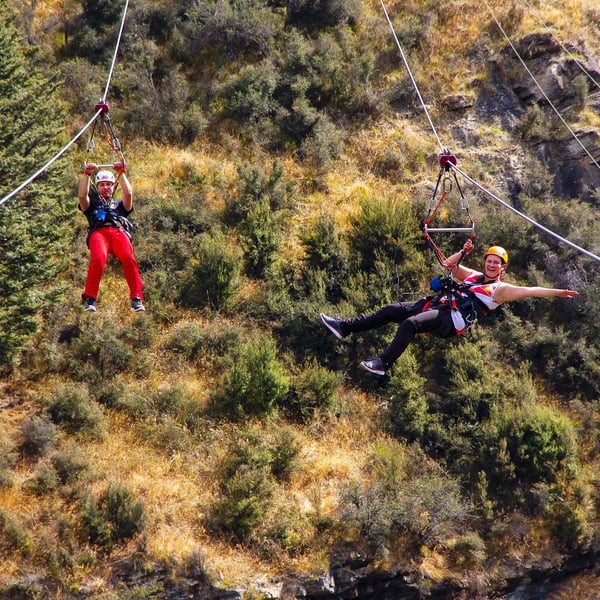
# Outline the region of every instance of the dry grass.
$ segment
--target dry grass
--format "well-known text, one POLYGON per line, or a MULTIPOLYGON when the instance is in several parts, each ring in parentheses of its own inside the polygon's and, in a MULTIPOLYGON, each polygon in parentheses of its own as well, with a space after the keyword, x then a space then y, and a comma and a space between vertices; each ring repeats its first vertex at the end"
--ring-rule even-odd
MULTIPOLYGON (((101 442, 78 441, 78 451, 93 467, 94 476, 87 491, 98 494, 111 481, 121 481, 143 500, 149 521, 142 540, 148 559, 182 561, 201 548, 212 576, 224 587, 233 587, 277 575, 284 565, 260 559, 251 547, 232 544, 214 537, 204 529, 204 520, 218 492, 217 465, 231 439, 230 429, 215 427, 191 450, 168 454, 142 440, 126 417, 109 411, 110 433, 101 442)), ((323 189, 300 197, 301 206, 290 222, 292 233, 283 245, 286 257, 300 252, 295 234, 323 214, 333 214, 340 227, 346 227, 361 200, 377 196, 412 200, 400 177, 376 175, 380 163, 393 151, 401 167, 411 170, 411 180, 431 182, 438 169, 431 159, 439 151, 424 119, 417 125, 415 118, 397 115, 355 134, 335 168, 327 176, 323 189)), ((378 426, 379 409, 372 396, 344 388, 344 410, 339 418, 295 428, 301 447, 299 466, 288 485, 279 489, 273 503, 280 508, 291 497, 302 514, 336 515, 340 490, 350 481, 363 479, 372 458, 372 445, 386 438, 378 426)), ((444 3, 434 23, 433 45, 425 50, 429 60, 413 65, 428 102, 439 97, 438 90, 445 94, 463 92, 474 78, 483 76, 460 57, 477 44, 493 41, 499 48, 504 42, 491 34, 490 16, 473 2, 444 3)), ((220 186, 209 185, 208 207, 220 210, 224 204, 224 191, 237 180, 236 160, 221 149, 200 143, 194 148, 179 149, 140 142, 126 151, 136 197, 156 197, 167 203, 178 201, 168 193, 171 181, 193 172, 220 186)), ((31 477, 38 465, 20 461, 14 487, 0 488, 0 507, 22 519, 33 536, 33 546, 56 537, 51 517, 53 497, 45 500, 23 494, 21 484, 31 477)), ((174 328, 163 325, 152 348, 146 349, 155 367, 145 381, 127 380, 129 388, 149 392, 164 386, 182 385, 203 406, 214 383, 209 374, 192 365, 173 373, 162 359, 160 348, 174 328)), ((37 383, 17 382, 26 391, 24 401, 16 405, 6 384, 0 398, 0 403, 10 405, 1 412, 3 436, 16 439, 22 421, 37 410, 34 400, 50 392, 57 381, 49 379, 37 383)), ((585 29, 585 11, 597 10, 595 0, 537 3, 536 10, 544 21, 570 37, 585 29)), ((108 270, 102 282, 100 303, 101 319, 125 323, 141 317, 129 313, 128 290, 118 265, 108 270)), ((318 573, 328 568, 326 547, 309 546, 305 552, 286 560, 285 568, 318 573)), ((546 551, 542 529, 534 530, 521 547, 511 546, 512 535, 500 541, 497 550, 520 560, 529 552, 546 551)), ((492 123, 478 129, 475 139, 489 150, 508 147, 509 141, 492 123)), ((36 555, 26 560, 15 556, 2 561, 0 583, 34 568, 36 555)), ((422 559, 421 574, 436 582, 449 572, 442 556, 434 553, 422 559)), ((83 576, 89 589, 103 590, 109 578, 108 566, 99 566, 97 571, 83 576)), ((37 17, 41 22, 60 13, 62 1, 40 2, 37 17)), ((382 35, 380 3, 368 0, 369 26, 382 35)), ((302 166, 287 156, 284 161, 286 175, 301 182, 306 174, 302 166)), ((259 283, 246 281, 239 293, 244 300, 258 298, 262 291, 259 283)), ((527 12, 518 29, 523 32, 537 29, 536 19, 527 12)), ((195 312, 180 311, 177 319, 206 322, 195 312)), ((385 3, 392 14, 406 10, 406 1, 385 3)), ((403 67, 399 62, 388 81, 404 78, 403 67)), ((504 2, 498 9, 500 18, 507 13, 512 3, 504 2)), ((432 2, 409 2, 415 10, 432 2)), ((260 424, 267 431, 274 423, 260 424)))

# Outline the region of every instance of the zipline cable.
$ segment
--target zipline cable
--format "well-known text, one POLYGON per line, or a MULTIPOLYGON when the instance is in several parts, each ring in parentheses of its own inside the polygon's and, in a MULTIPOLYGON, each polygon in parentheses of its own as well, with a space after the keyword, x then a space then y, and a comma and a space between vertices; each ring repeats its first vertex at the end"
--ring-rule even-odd
MULTIPOLYGON (((103 113, 103 109, 99 108, 93 116, 79 133, 72 139, 43 166, 24 182, 15 189, 0 200, 0 207, 20 192, 44 172, 66 152, 94 123, 99 116, 103 113)), ((120 27, 106 84, 104 94, 102 100, 102 104, 106 105, 106 98, 112 77, 120 44, 126 16, 130 0, 126 0, 125 6, 123 12, 120 27)))
POLYGON ((480 184, 455 165, 451 164, 450 167, 459 173, 476 187, 506 208, 545 233, 564 243, 574 249, 599 262, 600 262, 600 256, 597 255, 577 245, 565 238, 548 229, 523 213, 519 211, 511 205, 503 200, 480 184))
POLYGON ((98 111, 75 137, 42 167, 29 178, 10 193, 0 200, 0 207, 13 197, 20 192, 45 171, 73 145, 85 132, 93 123, 101 112, 102 111, 98 111))
MULTIPOLYGON (((581 63, 576 57, 561 41, 551 30, 551 27, 536 15, 538 21, 552 36, 560 46, 565 53, 569 55, 569 56, 594 85, 600 89, 600 83, 593 76, 581 63)), ((533 8, 527 0, 523 0, 529 9, 531 13, 535 13, 534 12, 533 8)))
POLYGON ((546 93, 537 81, 535 77, 521 56, 507 34, 491 8, 487 0, 483 0, 483 1, 495 22, 498 27, 515 54, 549 105, 563 124, 597 168, 600 169, 600 165, 595 159, 573 130, 562 116, 546 93))
MULTIPOLYGON (((480 184, 456 166, 453 161, 447 161, 445 165, 459 173, 481 191, 531 224, 542 231, 573 248, 593 259, 600 262, 600 257, 585 249, 573 243, 540 224, 523 213, 519 211, 480 184)), ((424 109, 430 124, 432 130, 441 149, 443 147, 432 120, 429 115, 416 82, 413 76, 397 36, 383 0, 380 1, 385 15, 402 58, 409 74, 415 90, 424 109)))
POLYGON ((102 102, 106 104, 106 98, 108 94, 108 91, 115 67, 118 50, 120 46, 122 35, 124 28, 125 20, 129 4, 129 0, 126 0, 122 16, 119 32, 118 34, 112 61, 107 80, 104 93, 102 98, 102 102))
POLYGON ((380 0, 381 5, 384 13, 393 35, 394 39, 399 51, 416 93, 427 118, 433 133, 438 143, 440 150, 445 150, 438 135, 425 103, 422 97, 411 70, 404 52, 394 29, 394 27, 383 0, 380 0))

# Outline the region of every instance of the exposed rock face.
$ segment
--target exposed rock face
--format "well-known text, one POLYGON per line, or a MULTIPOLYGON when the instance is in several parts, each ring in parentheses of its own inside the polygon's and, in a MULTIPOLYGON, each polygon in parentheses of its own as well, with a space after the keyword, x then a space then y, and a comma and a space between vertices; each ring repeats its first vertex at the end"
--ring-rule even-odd
MULTIPOLYGON (((475 123, 496 121, 508 132, 520 140, 554 177, 553 192, 559 198, 592 200, 600 185, 600 130, 580 123, 580 115, 583 110, 590 110, 600 114, 600 70, 595 59, 581 43, 562 45, 549 34, 531 34, 518 41, 515 46, 525 65, 516 56, 511 46, 507 46, 500 55, 488 59, 488 81, 480 88, 474 108, 475 123), (546 127, 528 130, 524 122, 531 117, 534 106, 539 108, 539 118, 547 119, 546 127), (537 133, 538 129, 553 132, 548 134, 537 133)), ((521 189, 518 165, 507 162, 505 173, 506 186, 512 202, 517 205, 521 189)), ((451 110, 463 110, 469 105, 461 98, 444 99, 444 105, 451 110)), ((460 126, 462 137, 469 144, 468 123, 463 122, 460 126)))

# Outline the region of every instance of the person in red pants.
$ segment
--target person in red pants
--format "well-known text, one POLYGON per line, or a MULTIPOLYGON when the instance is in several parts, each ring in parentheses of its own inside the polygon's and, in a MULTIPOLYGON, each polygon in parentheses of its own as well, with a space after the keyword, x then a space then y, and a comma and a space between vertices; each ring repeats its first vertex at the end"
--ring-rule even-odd
POLYGON ((90 251, 90 261, 84 290, 82 298, 85 311, 96 311, 100 282, 104 272, 109 253, 113 254, 120 262, 130 291, 131 309, 136 312, 145 310, 143 302, 143 286, 133 248, 132 241, 133 226, 128 217, 133 209, 133 198, 132 187, 125 173, 124 163, 116 163, 113 167, 119 175, 123 196, 122 200, 117 201, 113 199, 117 179, 112 171, 99 169, 94 163, 87 163, 79 187, 79 207, 86 217, 89 225, 88 230, 87 245, 90 251), (95 173, 95 187, 91 187, 90 177, 95 173))

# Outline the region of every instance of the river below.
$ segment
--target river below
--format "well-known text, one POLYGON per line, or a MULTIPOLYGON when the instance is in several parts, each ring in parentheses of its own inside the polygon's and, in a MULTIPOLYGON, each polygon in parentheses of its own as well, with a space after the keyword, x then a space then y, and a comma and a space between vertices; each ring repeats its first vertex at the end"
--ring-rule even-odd
POLYGON ((595 572, 585 571, 566 578, 558 583, 546 584, 530 585, 519 588, 510 594, 504 597, 504 600, 600 600, 600 572, 595 572))

